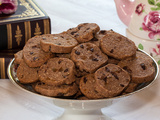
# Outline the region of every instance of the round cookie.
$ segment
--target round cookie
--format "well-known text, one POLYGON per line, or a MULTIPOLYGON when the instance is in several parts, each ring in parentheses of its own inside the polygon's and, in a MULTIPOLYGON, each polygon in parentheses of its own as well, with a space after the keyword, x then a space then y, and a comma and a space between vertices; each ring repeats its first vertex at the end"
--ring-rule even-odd
POLYGON ((71 59, 75 62, 77 67, 78 67, 80 71, 84 71, 90 73, 92 73, 101 66, 106 63, 108 59, 107 55, 103 54, 99 48, 99 46, 98 48, 95 44, 89 43, 84 43, 80 44, 72 49, 71 55, 71 59))
POLYGON ((52 55, 51 53, 47 53, 42 50, 40 44, 40 40, 44 37, 46 36, 44 35, 40 35, 42 36, 36 36, 29 39, 23 49, 23 57, 26 63, 29 67, 39 67, 45 63, 52 55))
POLYGON ((82 77, 80 81, 80 86, 79 84, 81 92, 88 98, 93 99, 97 99, 104 98, 101 94, 100 92, 99 94, 98 90, 97 92, 95 88, 96 88, 96 80, 94 79, 94 75, 93 74, 89 74, 87 75, 82 77))
POLYGON ((34 82, 38 81, 38 72, 39 68, 31 68, 22 60, 19 66, 18 67, 17 72, 17 76, 20 82, 24 84, 34 83, 34 82))
POLYGON ((22 63, 20 62, 23 61, 23 51, 21 49, 20 51, 14 54, 15 60, 14 62, 17 64, 18 64, 22 63))
POLYGON ((136 56, 135 58, 122 60, 118 63, 118 65, 128 72, 131 76, 132 80, 132 82, 139 83, 147 82, 153 80, 155 75, 155 69, 153 65, 153 61, 150 57, 143 53, 139 51, 136 52, 136 56))
POLYGON ((72 37, 68 34, 64 32, 63 33, 57 34, 49 34, 45 35, 45 37, 43 37, 43 40, 42 38, 40 42, 42 49, 46 52, 52 51, 50 52, 54 53, 70 53, 73 47, 74 47, 78 44, 77 40, 72 37))
POLYGON ((68 85, 54 86, 43 84, 45 83, 38 82, 35 86, 34 88, 36 92, 40 93, 41 94, 46 96, 57 97, 61 97, 61 98, 75 95, 77 93, 78 89, 77 85, 75 83, 68 85))
POLYGON ((79 24, 77 27, 69 29, 68 31, 67 29, 67 33, 74 37, 79 43, 81 43, 89 41, 93 38, 94 38, 94 36, 100 29, 100 27, 95 23, 81 23, 83 24, 79 24))
POLYGON ((40 68, 39 73, 38 71, 39 79, 40 81, 46 84, 51 85, 58 86, 56 85, 66 84, 70 84, 75 81, 74 71, 74 67, 75 67, 73 62, 70 59, 66 58, 58 58, 54 57, 56 58, 52 58, 47 61, 46 64, 42 65, 40 68))
POLYGON ((109 34, 107 34, 102 38, 100 42, 100 46, 103 52, 107 54, 107 55, 119 60, 124 59, 128 57, 130 57, 136 54, 136 51, 137 49, 133 41, 129 40, 128 38, 121 35, 115 32, 109 34))
POLYGON ((111 64, 107 64, 107 65, 103 67, 98 69, 95 73, 94 76, 95 74, 96 86, 96 90, 100 93, 105 97, 113 97, 118 95, 127 87, 130 82, 130 77, 128 73, 120 67, 117 65, 111 64))

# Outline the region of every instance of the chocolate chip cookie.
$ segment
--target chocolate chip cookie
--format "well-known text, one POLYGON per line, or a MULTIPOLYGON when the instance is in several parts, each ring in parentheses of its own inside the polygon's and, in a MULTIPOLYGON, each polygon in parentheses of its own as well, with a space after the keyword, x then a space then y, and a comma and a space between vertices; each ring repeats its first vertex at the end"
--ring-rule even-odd
POLYGON ((120 67, 117 65, 112 64, 108 64, 105 66, 100 68, 96 71, 94 75, 95 75, 96 85, 96 90, 100 93, 105 97, 113 97, 120 94, 128 85, 130 82, 130 77, 128 73, 120 67))
POLYGON ((88 98, 93 99, 97 99, 104 98, 101 94, 101 92, 100 94, 97 90, 96 92, 96 88, 95 90, 97 83, 96 85, 96 80, 94 79, 94 75, 93 74, 89 74, 87 75, 82 77, 80 81, 80 86, 79 84, 81 92, 88 98))
POLYGON ((18 67, 17 72, 17 76, 20 82, 24 84, 34 83, 34 82, 38 81, 38 72, 39 68, 31 68, 22 60, 19 66, 18 67))
POLYGON ((78 67, 80 71, 84 71, 90 73, 92 73, 101 66, 106 63, 108 59, 107 55, 103 54, 99 48, 99 46, 98 48, 95 44, 89 43, 84 43, 80 44, 73 48, 71 54, 71 59, 75 62, 77 67, 78 67))
POLYGON ((45 35, 40 35, 42 36, 36 36, 29 39, 23 49, 23 56, 24 60, 29 67, 39 67, 45 63, 48 59, 52 57, 52 54, 49 52, 47 53, 42 50, 40 45, 40 41, 43 37, 45 35))
POLYGON ((134 42, 130 40, 126 37, 115 32, 113 33, 107 34, 102 38, 100 42, 100 46, 103 52, 107 54, 107 55, 120 60, 123 59, 127 58, 128 57, 134 56, 136 53, 137 48, 134 43, 134 42))
POLYGON ((43 37, 40 42, 41 44, 42 49, 46 52, 52 51, 50 52, 54 53, 70 53, 73 47, 75 47, 78 43, 76 39, 75 39, 65 32, 58 34, 48 34, 44 36, 43 37))
POLYGON ((86 42, 92 40, 90 39, 94 38, 95 34, 100 30, 100 27, 95 23, 81 23, 83 24, 79 24, 77 27, 69 29, 68 31, 67 29, 67 33, 71 35, 73 37, 80 43, 86 42))
POLYGON ((75 81, 74 71, 74 67, 75 67, 73 62, 70 59, 66 58, 58 58, 54 57, 56 58, 52 58, 48 60, 45 64, 41 66, 39 72, 38 71, 39 79, 40 81, 49 85, 53 85, 55 86, 63 84, 70 84, 75 81))
POLYGON ((78 89, 77 85, 75 83, 68 85, 55 86, 47 85, 41 82, 38 82, 35 86, 34 88, 36 92, 37 92, 41 94, 46 96, 57 97, 61 97, 61 98, 75 95, 77 93, 78 89))
POLYGON ((153 61, 150 57, 143 53, 139 51, 136 52, 136 57, 132 59, 128 59, 122 60, 118 63, 118 65, 128 72, 131 76, 132 80, 132 82, 139 83, 147 82, 153 80, 155 75, 155 67, 153 65, 153 61))

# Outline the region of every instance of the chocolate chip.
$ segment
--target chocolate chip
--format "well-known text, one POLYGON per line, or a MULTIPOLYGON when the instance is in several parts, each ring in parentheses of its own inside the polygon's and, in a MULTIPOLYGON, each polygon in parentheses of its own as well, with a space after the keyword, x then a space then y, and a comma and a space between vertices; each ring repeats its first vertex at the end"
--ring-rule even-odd
POLYGON ((75 54, 80 55, 80 52, 76 50, 75 53, 75 54))
POLYGON ((70 70, 68 68, 64 70, 64 72, 68 72, 70 70))
POLYGON ((35 52, 30 52, 30 56, 31 55, 35 52))
POLYGON ((91 29, 89 28, 85 29, 87 30, 91 29))
POLYGON ((115 50, 111 49, 110 53, 113 53, 114 51, 115 50))
POLYGON ((46 40, 46 38, 44 37, 41 38, 44 40, 46 40))
POLYGON ((107 77, 104 77, 103 79, 106 83, 107 81, 107 77))
POLYGON ((76 37, 80 35, 78 33, 74 35, 76 36, 73 37, 76 37))
POLYGON ((102 30, 98 33, 101 34, 105 34, 106 32, 106 30, 102 30))
POLYGON ((110 72, 110 69, 107 67, 105 67, 105 71, 108 72, 110 72))
POLYGON ((34 61, 38 59, 38 57, 33 57, 33 59, 34 61))
POLYGON ((78 31, 73 31, 72 30, 71 35, 73 35, 78 31))
POLYGON ((85 47, 81 44, 80 47, 83 48, 85 47))
POLYGON ((61 43, 57 43, 57 45, 61 45, 61 43))
POLYGON ((93 58, 92 61, 100 61, 96 58, 93 58))
POLYGON ((93 52, 94 52, 94 48, 91 48, 90 51, 93 52))
POLYGON ((144 71, 146 68, 146 67, 144 63, 141 63, 140 65, 144 71))
POLYGON ((112 72, 111 73, 118 81, 119 79, 116 73, 112 72))
POLYGON ((79 26, 78 29, 81 30, 79 29, 83 26, 79 26))
POLYGON ((86 85, 87 79, 85 76, 83 80, 86 85))
POLYGON ((63 38, 65 37, 61 36, 59 37, 63 38))
POLYGON ((124 87, 124 85, 122 84, 119 85, 122 87, 124 87))
POLYGON ((92 41, 97 41, 99 40, 95 37, 90 40, 92 41))
POLYGON ((32 46, 32 48, 37 48, 37 45, 33 45, 35 46, 32 46))
POLYGON ((96 90, 93 91, 96 93, 98 93, 98 91, 96 90))
POLYGON ((49 51, 51 51, 51 46, 49 46, 49 51))
POLYGON ((128 72, 128 73, 132 73, 132 71, 129 67, 125 66, 122 68, 128 72))
POLYGON ((63 61, 59 60, 58 63, 59 64, 63 61))

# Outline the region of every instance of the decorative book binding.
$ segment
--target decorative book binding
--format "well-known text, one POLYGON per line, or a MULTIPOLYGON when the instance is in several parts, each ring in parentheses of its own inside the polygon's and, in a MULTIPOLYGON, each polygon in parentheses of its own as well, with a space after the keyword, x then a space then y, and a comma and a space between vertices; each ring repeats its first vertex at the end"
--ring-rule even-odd
POLYGON ((8 79, 7 73, 7 69, 10 62, 14 57, 14 54, 18 52, 19 51, 21 50, 17 49, 13 49, 11 50, 0 50, 0 79, 8 79))
POLYGON ((51 32, 51 24, 49 16, 37 5, 34 0, 18 0, 18 7, 17 11, 13 14, 9 16, 4 15, 0 15, 0 49, 15 49, 19 48, 19 49, 23 48, 23 47, 29 38, 31 38, 31 37, 43 34, 50 34, 51 32))

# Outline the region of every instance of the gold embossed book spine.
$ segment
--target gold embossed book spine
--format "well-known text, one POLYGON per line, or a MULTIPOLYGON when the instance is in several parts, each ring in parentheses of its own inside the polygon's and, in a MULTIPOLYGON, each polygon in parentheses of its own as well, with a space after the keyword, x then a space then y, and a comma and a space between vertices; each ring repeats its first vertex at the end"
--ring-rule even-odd
POLYGON ((5 49, 22 49, 25 44, 28 40, 30 38, 34 36, 45 34, 50 34, 51 32, 51 24, 49 16, 40 8, 34 0, 18 0, 18 7, 17 11, 13 14, 9 16, 4 15, 0 15, 0 50, 5 49))

